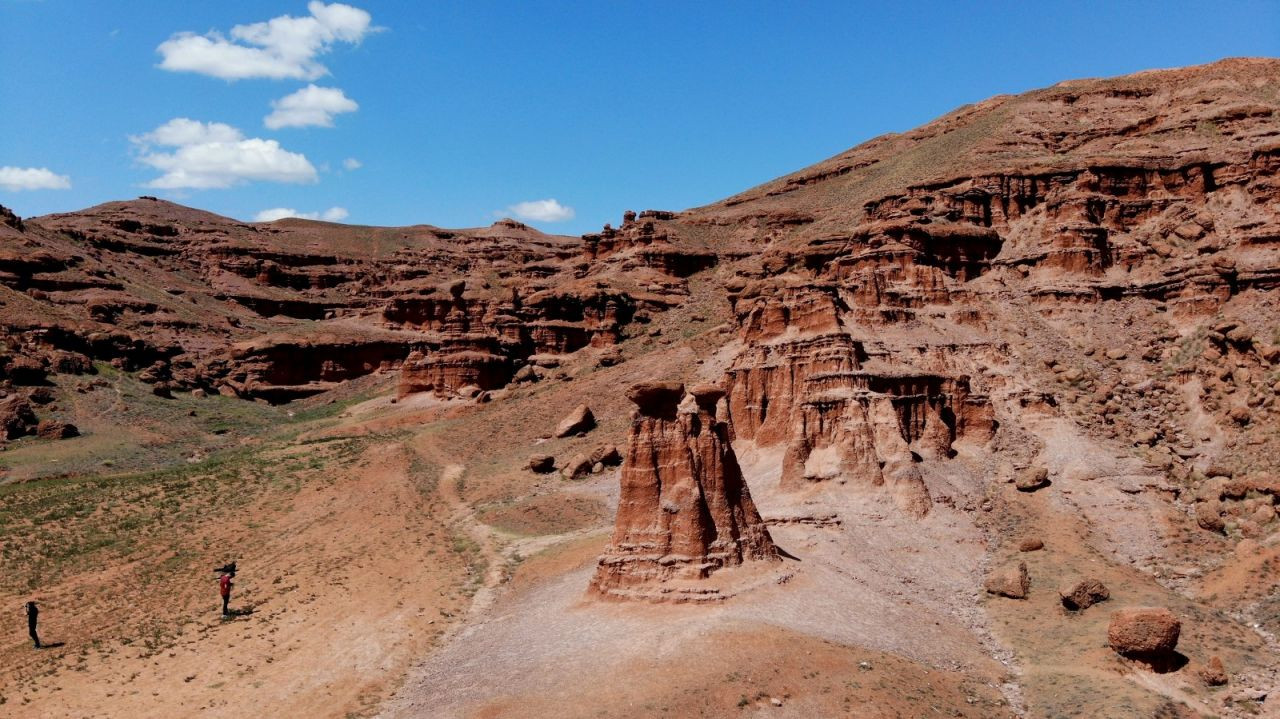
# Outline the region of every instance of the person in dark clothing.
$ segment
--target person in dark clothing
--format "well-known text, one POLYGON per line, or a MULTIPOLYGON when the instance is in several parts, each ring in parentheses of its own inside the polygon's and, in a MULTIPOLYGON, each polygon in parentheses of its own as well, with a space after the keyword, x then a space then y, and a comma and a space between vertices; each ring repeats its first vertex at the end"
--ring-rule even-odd
POLYGON ((42 647, 38 634, 37 629, 39 609, 35 601, 28 601, 25 605, 28 623, 29 635, 33 642, 35 650, 42 647))
POLYGON ((232 580, 235 574, 234 569, 223 572, 219 579, 219 589, 222 600, 222 615, 225 617, 230 616, 229 605, 229 601, 233 584, 232 580))

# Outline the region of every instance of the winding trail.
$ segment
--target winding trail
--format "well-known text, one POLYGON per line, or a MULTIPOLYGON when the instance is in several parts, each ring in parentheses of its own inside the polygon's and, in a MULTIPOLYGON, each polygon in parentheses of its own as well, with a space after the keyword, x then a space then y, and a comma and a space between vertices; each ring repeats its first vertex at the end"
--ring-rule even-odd
POLYGON ((437 488, 439 496, 450 509, 447 525, 450 530, 466 536, 477 545, 483 572, 480 583, 473 596, 464 621, 453 626, 445 637, 450 638, 459 633, 465 633, 494 603, 498 588, 504 582, 504 565, 508 558, 507 548, 493 530, 479 519, 475 509, 461 495, 467 466, 452 461, 423 439, 419 438, 408 446, 425 460, 437 462, 443 466, 437 488))

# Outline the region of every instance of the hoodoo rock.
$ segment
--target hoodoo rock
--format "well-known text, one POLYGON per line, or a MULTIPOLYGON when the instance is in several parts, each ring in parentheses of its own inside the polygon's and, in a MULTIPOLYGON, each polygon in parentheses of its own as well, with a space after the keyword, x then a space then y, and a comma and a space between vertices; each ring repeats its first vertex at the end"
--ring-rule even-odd
POLYGON ((717 387, 699 385, 686 394, 682 385, 675 383, 646 383, 631 387, 626 396, 638 406, 632 418, 621 476, 621 491, 614 534, 591 583, 590 592, 603 598, 667 601, 706 601, 720 598, 716 593, 700 590, 695 582, 718 570, 752 561, 779 561, 779 554, 744 481, 730 440, 728 424, 716 420, 716 404, 726 393, 717 387))
POLYGON ((1154 658, 1172 653, 1176 647, 1180 633, 1180 621, 1166 608, 1139 607, 1118 610, 1112 615, 1108 629, 1108 643, 1116 652, 1126 656, 1141 658, 1154 658))

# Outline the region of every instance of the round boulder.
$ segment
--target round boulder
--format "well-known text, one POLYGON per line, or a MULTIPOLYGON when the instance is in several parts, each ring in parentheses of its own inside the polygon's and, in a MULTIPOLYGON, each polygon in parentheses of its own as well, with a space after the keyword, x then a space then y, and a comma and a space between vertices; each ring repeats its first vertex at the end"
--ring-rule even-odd
POLYGON ((1136 607, 1121 609, 1112 614, 1108 629, 1108 642, 1112 649, 1123 655, 1159 655, 1173 652, 1178 642, 1181 627, 1179 619, 1167 608, 1159 607, 1136 607))

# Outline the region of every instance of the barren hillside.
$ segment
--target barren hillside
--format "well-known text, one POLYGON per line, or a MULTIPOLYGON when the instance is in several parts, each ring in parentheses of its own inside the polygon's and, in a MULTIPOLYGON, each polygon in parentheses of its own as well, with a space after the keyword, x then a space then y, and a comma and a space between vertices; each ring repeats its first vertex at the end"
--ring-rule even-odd
POLYGON ((26 220, 0 211, 0 444, 0 605, 39 600, 49 649, 33 652, 16 631, 0 649, 0 703, 10 716, 245 715, 498 717, 502 716, 1272 716, 1277 709, 1280 440, 1280 60, 1236 59, 1198 67, 1073 82, 964 107, 909 133, 879 137, 823 162, 703 208, 633 212, 583 239, 546 235, 509 219, 477 229, 359 227, 302 220, 247 224, 150 197, 26 220), (233 558, 241 564, 235 618, 217 618, 213 568, 233 558))

